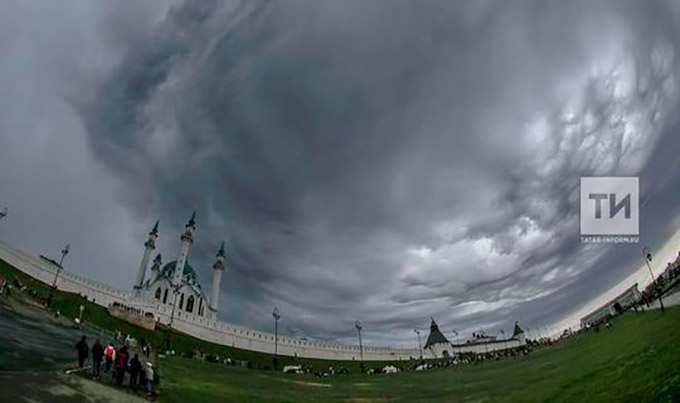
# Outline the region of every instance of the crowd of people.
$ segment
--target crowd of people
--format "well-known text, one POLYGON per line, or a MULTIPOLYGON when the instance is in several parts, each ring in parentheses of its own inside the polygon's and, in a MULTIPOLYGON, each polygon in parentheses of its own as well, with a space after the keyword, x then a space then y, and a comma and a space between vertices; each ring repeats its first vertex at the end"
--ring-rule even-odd
MULTIPOLYGON (((526 345, 514 348, 483 353, 458 353, 446 358, 424 360, 413 357, 406 361, 395 362, 389 365, 382 363, 374 368, 371 363, 360 363, 359 372, 370 374, 378 374, 408 371, 419 371, 437 368, 447 368, 480 363, 486 361, 494 361, 503 359, 518 358, 528 355, 534 348, 546 344, 529 340, 526 345)), ((353 373, 349 368, 342 366, 330 366, 325 369, 320 369, 312 365, 307 365, 302 361, 295 365, 285 365, 280 368, 276 365, 259 367, 260 369, 281 369, 285 372, 311 375, 317 377, 327 377, 353 373)), ((233 366, 253 367, 250 362, 236 360, 211 354, 205 354, 195 348, 190 354, 185 354, 185 358, 192 358, 209 362, 233 366)))
POLYGON ((153 365, 150 359, 150 347, 143 340, 141 344, 142 358, 138 352, 134 352, 136 344, 129 335, 124 340, 117 336, 118 348, 113 341, 109 343, 104 347, 98 338, 90 348, 87 341, 87 337, 83 335, 75 346, 77 352, 79 368, 85 369, 89 357, 91 364, 91 374, 93 379, 101 382, 105 379, 104 375, 110 374, 111 383, 119 387, 125 387, 134 393, 143 392, 150 396, 155 396, 155 389, 159 379, 158 372, 153 365), (102 362, 104 367, 102 372, 102 362))
POLYGON ((487 361, 495 361, 503 359, 516 358, 524 357, 530 353, 532 349, 530 345, 525 345, 519 347, 508 349, 479 353, 470 352, 458 353, 449 357, 431 360, 412 359, 404 364, 400 363, 396 363, 391 366, 387 366, 383 368, 374 368, 366 371, 371 374, 392 373, 391 367, 396 367, 399 372, 404 371, 420 371, 438 368, 450 368, 465 365, 478 364, 487 361))
MULTIPOLYGON (((463 365, 477 364, 486 361, 493 361, 510 358, 518 358, 528 355, 532 349, 530 345, 526 345, 520 347, 483 353, 458 353, 452 356, 444 358, 423 360, 425 359, 411 358, 410 360, 397 362, 387 365, 382 364, 377 367, 369 368, 370 364, 364 364, 360 365, 360 371, 369 374, 389 374, 399 372, 421 371, 439 368, 446 368, 457 367, 463 365)), ((330 365, 327 370, 322 371, 316 370, 312 367, 300 366, 301 371, 298 373, 305 373, 313 375, 317 377, 327 377, 337 375, 348 374, 351 372, 346 368, 342 367, 336 368, 330 365)))

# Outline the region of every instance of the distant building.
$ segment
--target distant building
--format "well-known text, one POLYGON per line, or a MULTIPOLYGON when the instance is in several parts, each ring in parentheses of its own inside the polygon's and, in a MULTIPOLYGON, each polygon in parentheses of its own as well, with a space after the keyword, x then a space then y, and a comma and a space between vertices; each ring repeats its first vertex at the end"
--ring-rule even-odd
POLYGON ((611 317, 623 312, 638 303, 641 298, 641 294, 638 288, 638 282, 633 285, 613 299, 589 314, 580 319, 580 326, 583 328, 601 323, 611 317))
POLYGON ((663 273, 659 276, 662 277, 667 283, 669 285, 674 282, 674 281, 680 274, 680 251, 675 260, 671 262, 668 262, 667 266, 663 273))
POLYGON ((442 334, 437 325, 434 319, 432 319, 429 334, 424 348, 430 352, 434 356, 438 358, 441 357, 447 357, 451 354, 452 350, 452 345, 446 337, 442 334))
POLYGON ((495 337, 489 337, 481 335, 476 335, 474 339, 470 340, 463 344, 452 344, 440 331, 434 319, 431 320, 430 332, 424 348, 430 353, 431 358, 444 358, 463 353, 485 353, 510 349, 522 346, 526 344, 526 340, 524 332, 516 321, 515 324, 513 334, 509 339, 499 339, 495 337))

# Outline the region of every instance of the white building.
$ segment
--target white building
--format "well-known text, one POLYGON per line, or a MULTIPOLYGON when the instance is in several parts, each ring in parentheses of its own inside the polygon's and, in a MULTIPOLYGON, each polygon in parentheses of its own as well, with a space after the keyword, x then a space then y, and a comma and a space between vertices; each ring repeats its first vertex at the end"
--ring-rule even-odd
POLYGON ((425 348, 430 354, 432 358, 445 358, 464 353, 474 353, 478 354, 515 348, 526 344, 525 333, 516 321, 513 334, 510 338, 500 340, 494 337, 478 337, 463 344, 453 344, 441 333, 434 319, 431 320, 430 333, 426 342, 425 348))
POLYGON ((616 297, 579 320, 582 329, 583 328, 594 325, 607 320, 609 318, 621 313, 639 302, 641 298, 641 294, 638 287, 638 282, 624 291, 616 297))
POLYGON ((216 256, 216 261, 213 267, 213 277, 212 292, 209 298, 201 287, 194 269, 189 263, 189 254, 196 228, 196 214, 194 213, 186 225, 185 229, 180 238, 181 242, 178 259, 162 265, 161 253, 156 256, 150 269, 151 275, 147 280, 146 275, 150 257, 155 248, 155 242, 159 236, 158 221, 148 236, 148 240, 144 243, 145 249, 139 268, 131 303, 144 306, 147 311, 161 311, 165 309, 171 309, 171 322, 177 312, 187 315, 194 315, 201 318, 216 319, 221 278, 224 268, 225 251, 223 242, 216 256))

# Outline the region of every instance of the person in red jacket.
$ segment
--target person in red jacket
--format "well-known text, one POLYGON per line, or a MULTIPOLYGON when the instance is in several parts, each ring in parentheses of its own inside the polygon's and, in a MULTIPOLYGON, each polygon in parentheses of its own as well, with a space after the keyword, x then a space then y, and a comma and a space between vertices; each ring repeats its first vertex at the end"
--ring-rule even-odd
POLYGON ((123 381, 128 362, 129 357, 127 348, 128 347, 124 346, 118 351, 117 355, 115 368, 116 370, 116 383, 118 386, 122 386, 123 381))
POLYGON ((103 372, 108 373, 111 369, 112 365, 116 357, 116 351, 112 343, 109 343, 106 348, 105 347, 104 353, 106 364, 105 371, 103 372))

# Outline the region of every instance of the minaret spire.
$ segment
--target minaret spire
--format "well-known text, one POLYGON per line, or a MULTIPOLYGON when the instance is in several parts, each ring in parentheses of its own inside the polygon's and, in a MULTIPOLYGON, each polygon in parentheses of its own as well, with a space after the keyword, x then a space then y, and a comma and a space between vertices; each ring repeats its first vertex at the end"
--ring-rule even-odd
POLYGON ((224 260, 225 262, 225 243, 223 240, 216 256, 216 261, 213 266, 213 270, 212 289, 210 301, 210 308, 215 316, 218 309, 219 296, 221 280, 221 276, 225 269, 224 260))
POLYGON ((177 261, 173 278, 173 283, 177 285, 181 282, 184 269, 189 253, 190 246, 193 244, 193 236, 196 229, 196 212, 194 211, 185 227, 185 231, 181 236, 181 246, 180 255, 177 261))
POLYGON ((137 278, 134 287, 135 290, 139 291, 143 286, 146 271, 148 264, 148 262, 152 252, 155 248, 155 242, 159 235, 158 227, 159 225, 159 221, 157 221, 149 234, 147 240, 144 244, 145 248, 143 256, 139 266, 137 278))

